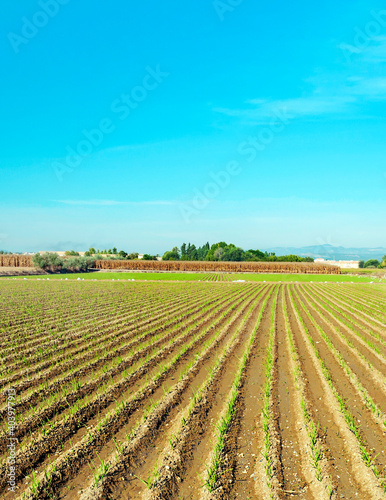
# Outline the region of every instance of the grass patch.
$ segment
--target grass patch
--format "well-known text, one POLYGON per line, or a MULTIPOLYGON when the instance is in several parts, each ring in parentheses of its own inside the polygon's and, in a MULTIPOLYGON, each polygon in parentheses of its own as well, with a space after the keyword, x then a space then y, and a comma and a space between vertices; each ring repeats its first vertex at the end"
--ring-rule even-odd
POLYGON ((83 280, 113 280, 125 281, 129 280, 142 281, 200 281, 202 282, 211 281, 230 281, 242 280, 256 282, 312 282, 316 283, 325 282, 363 283, 374 282, 386 282, 386 280, 365 275, 350 275, 346 274, 338 275, 285 274, 240 273, 176 273, 170 272, 154 273, 132 272, 93 272, 89 273, 82 273, 34 276, 2 277, 4 279, 16 279, 21 280, 25 279, 42 280, 65 280, 72 281, 80 279, 83 280))

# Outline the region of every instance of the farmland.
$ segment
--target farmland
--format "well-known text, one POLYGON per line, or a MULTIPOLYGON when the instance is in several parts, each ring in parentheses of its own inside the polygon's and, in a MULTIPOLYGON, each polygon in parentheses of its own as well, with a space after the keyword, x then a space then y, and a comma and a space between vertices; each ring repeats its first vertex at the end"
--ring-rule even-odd
POLYGON ((285 283, 282 282, 233 282, 233 280, 200 281, 123 281, 121 280, 1 279, 0 499, 111 499, 386 498, 386 287, 383 284, 316 282, 327 281, 327 276, 309 276, 315 282, 285 283), (9 491, 9 481, 15 481, 14 491, 9 491))

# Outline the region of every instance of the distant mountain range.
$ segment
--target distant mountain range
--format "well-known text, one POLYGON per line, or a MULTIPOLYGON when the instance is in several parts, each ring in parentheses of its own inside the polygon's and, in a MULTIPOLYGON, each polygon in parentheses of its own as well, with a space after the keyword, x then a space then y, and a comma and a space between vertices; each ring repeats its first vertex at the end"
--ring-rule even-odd
POLYGON ((386 248, 382 247, 372 248, 345 248, 341 246, 336 247, 328 244, 324 244, 322 245, 316 245, 301 247, 274 247, 263 250, 270 252, 274 252, 277 256, 293 254, 298 255, 303 257, 308 256, 315 258, 323 258, 327 260, 362 260, 366 261, 370 259, 376 259, 381 260, 384 255, 386 255, 386 248))

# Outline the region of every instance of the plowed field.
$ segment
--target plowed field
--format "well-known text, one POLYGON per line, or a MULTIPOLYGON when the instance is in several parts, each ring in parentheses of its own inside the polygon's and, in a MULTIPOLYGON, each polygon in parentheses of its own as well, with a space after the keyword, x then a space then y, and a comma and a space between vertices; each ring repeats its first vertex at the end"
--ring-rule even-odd
POLYGON ((0 499, 241 499, 379 499, 386 498, 386 286, 378 284, 309 283, 163 282, 53 281, 6 280, 0 282, 1 381, 0 404, 0 499))

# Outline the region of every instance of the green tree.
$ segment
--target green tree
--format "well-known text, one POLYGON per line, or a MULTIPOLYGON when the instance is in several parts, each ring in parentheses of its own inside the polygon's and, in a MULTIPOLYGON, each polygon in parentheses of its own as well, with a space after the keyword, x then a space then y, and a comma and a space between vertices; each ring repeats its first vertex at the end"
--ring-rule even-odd
POLYGON ((368 259, 370 260, 366 261, 365 266, 367 268, 375 268, 379 266, 380 264, 380 262, 376 259, 368 259))
MULTIPOLYGON (((236 246, 232 243, 227 244, 225 241, 215 243, 210 246, 208 242, 201 247, 196 248, 194 244, 184 242, 181 246, 180 260, 187 260, 228 261, 273 261, 296 262, 313 262, 312 257, 301 257, 296 255, 276 256, 274 252, 263 252, 257 249, 245 251, 241 248, 236 246)), ((180 253, 176 246, 170 251, 164 253, 163 260, 178 260, 176 253, 180 253)))
POLYGON ((61 270, 66 259, 62 259, 55 253, 46 252, 42 255, 38 254, 35 254, 32 259, 33 265, 42 269, 53 272, 56 272, 61 270))
POLYGON ((246 252, 245 253, 245 260, 261 261, 266 259, 264 258, 266 258, 264 253, 257 249, 256 250, 250 249, 246 252))
POLYGON ((189 247, 187 251, 188 259, 188 260, 193 261, 197 260, 198 256, 197 254, 197 250, 194 244, 190 245, 189 243, 189 247))
POLYGON ((69 251, 65 251, 65 255, 68 256, 79 256, 79 252, 77 252, 73 250, 69 251))
POLYGON ((153 256, 149 254, 144 254, 143 256, 143 260, 157 260, 156 256, 153 256))
POLYGON ((244 254, 243 250, 239 247, 232 245, 233 246, 229 246, 225 249, 224 254, 223 260, 230 261, 242 261, 244 256, 244 254))
POLYGON ((165 252, 162 258, 162 260, 168 261, 172 260, 174 261, 179 260, 180 257, 178 252, 173 249, 174 250, 165 252))
POLYGON ((207 258, 208 253, 210 249, 210 246, 208 241, 207 243, 197 249, 197 259, 200 260, 206 260, 207 258))
POLYGON ((219 247, 215 249, 213 254, 214 260, 219 261, 221 261, 223 259, 224 253, 224 249, 223 247, 219 247))

